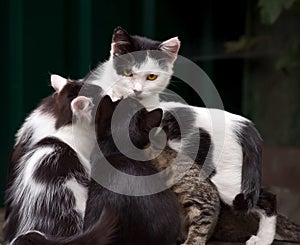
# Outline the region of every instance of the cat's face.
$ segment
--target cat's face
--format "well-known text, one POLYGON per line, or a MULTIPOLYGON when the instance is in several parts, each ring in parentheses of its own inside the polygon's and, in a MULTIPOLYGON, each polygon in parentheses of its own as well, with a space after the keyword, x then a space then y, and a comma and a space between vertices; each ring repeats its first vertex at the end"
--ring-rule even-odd
POLYGON ((113 39, 111 51, 111 57, 116 75, 116 80, 113 85, 112 93, 112 97, 120 98, 125 97, 134 97, 137 99, 144 99, 154 94, 158 94, 166 88, 173 72, 173 67, 180 45, 178 38, 173 38, 163 42, 155 41, 142 37, 129 35, 126 31, 121 28, 116 28, 113 35, 113 39))

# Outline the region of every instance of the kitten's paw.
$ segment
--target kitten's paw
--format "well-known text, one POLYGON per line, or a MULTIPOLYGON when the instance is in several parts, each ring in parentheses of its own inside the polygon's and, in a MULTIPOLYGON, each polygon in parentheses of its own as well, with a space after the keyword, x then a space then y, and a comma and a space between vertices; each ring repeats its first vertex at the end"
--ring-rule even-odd
POLYGON ((246 240, 246 245, 269 245, 272 243, 267 242, 261 238, 257 236, 253 236, 255 235, 251 236, 249 240, 247 242, 246 240))
POLYGON ((246 245, 254 245, 258 244, 259 240, 260 240, 259 237, 255 236, 251 236, 249 240, 246 241, 246 245))

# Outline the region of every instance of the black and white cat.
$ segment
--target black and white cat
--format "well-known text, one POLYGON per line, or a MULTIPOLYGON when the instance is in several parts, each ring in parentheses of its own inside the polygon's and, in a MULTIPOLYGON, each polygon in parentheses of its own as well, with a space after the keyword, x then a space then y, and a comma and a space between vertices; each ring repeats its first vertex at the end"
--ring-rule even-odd
POLYGON ((276 199, 264 200, 264 194, 260 195, 261 177, 261 171, 262 139, 252 123, 246 118, 220 110, 189 106, 175 102, 164 102, 159 100, 159 95, 167 86, 173 73, 173 68, 180 46, 179 38, 173 38, 163 42, 155 41, 143 37, 130 35, 120 27, 115 29, 113 36, 110 59, 97 67, 85 78, 85 82, 100 85, 112 98, 117 99, 124 97, 135 97, 147 108, 161 107, 166 112, 170 112, 181 121, 189 121, 190 133, 182 139, 179 133, 169 144, 176 149, 182 146, 187 152, 191 146, 188 141, 202 129, 209 133, 213 144, 211 161, 215 170, 211 177, 212 181, 218 189, 221 199, 227 204, 246 211, 253 210, 259 213, 261 217, 259 230, 256 236, 252 236, 248 241, 247 245, 256 244, 271 244, 275 236, 276 218, 276 199), (215 124, 212 127, 211 115, 221 115, 226 125, 215 124), (265 204, 259 208, 256 203, 261 198, 260 202, 265 204), (181 117, 179 111, 184 112, 181 117), (180 146, 184 140, 185 144, 180 146), (145 52, 135 52, 141 50, 145 52))
MULTIPOLYGON (((36 109, 27 117, 17 133, 16 136, 15 144, 12 151, 8 173, 6 189, 9 189, 17 176, 17 165, 21 158, 27 152, 31 150, 34 145, 42 139, 48 136, 52 136, 58 131, 56 130, 65 124, 70 122, 70 113, 65 113, 65 110, 58 112, 55 97, 64 87, 67 83, 78 83, 79 88, 75 91, 78 93, 82 88, 83 83, 79 80, 66 79, 57 75, 51 75, 51 84, 56 92, 53 94, 43 99, 36 109)), ((92 91, 95 94, 101 94, 102 90, 99 86, 92 86, 94 87, 86 86, 84 92, 88 96, 90 96, 92 91)), ((8 218, 11 207, 10 203, 12 199, 8 196, 6 196, 5 208, 6 208, 5 220, 8 218)))
MULTIPOLYGON (((87 85, 84 92, 88 97, 78 95, 82 88, 83 83, 74 81, 66 81, 62 83, 51 83, 57 92, 46 99, 42 105, 35 111, 40 114, 37 119, 42 118, 43 112, 38 111, 47 108, 45 115, 49 117, 49 121, 37 121, 42 124, 37 126, 38 129, 46 128, 43 137, 36 128, 27 129, 26 133, 31 134, 29 142, 24 142, 23 148, 17 145, 21 149, 19 154, 14 150, 15 156, 12 164, 9 183, 6 193, 6 203, 7 211, 4 226, 4 239, 7 244, 16 237, 31 230, 36 230, 45 234, 60 237, 72 236, 82 231, 86 203, 90 178, 90 154, 95 143, 94 128, 92 120, 92 110, 94 106, 90 97, 94 97, 99 95, 100 88, 95 85, 87 85), (51 129, 47 128, 47 124, 51 124, 51 129)), ((33 123, 38 123, 34 120, 29 121, 33 123)))

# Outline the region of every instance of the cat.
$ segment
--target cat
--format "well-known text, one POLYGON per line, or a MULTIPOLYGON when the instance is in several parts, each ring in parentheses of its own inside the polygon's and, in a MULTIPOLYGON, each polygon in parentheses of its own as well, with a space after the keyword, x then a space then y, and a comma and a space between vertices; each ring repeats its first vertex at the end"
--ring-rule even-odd
MULTIPOLYGON (((209 177, 216 186, 222 201, 229 205, 246 212, 250 210, 259 213, 261 217, 260 227, 257 234, 252 236, 246 244, 271 244, 275 236, 276 218, 276 210, 268 210, 268 206, 276 207, 276 198, 267 199, 261 191, 261 175, 262 139, 251 121, 243 117, 224 111, 190 106, 174 102, 159 102, 159 95, 169 83, 180 46, 179 38, 173 38, 163 42, 156 41, 130 34, 119 26, 114 30, 109 60, 92 70, 84 79, 86 83, 97 84, 103 87, 105 91, 115 99, 130 97, 136 98, 147 108, 161 107, 166 112, 170 111, 174 113, 184 110, 184 114, 189 116, 189 133, 184 135, 185 139, 191 139, 199 137, 199 129, 204 130, 210 134, 212 149, 212 162, 208 168, 215 169, 209 177), (225 120, 225 125, 211 127, 211 115, 222 116, 225 120), (260 198, 263 205, 257 205, 260 198), (147 51, 141 53, 133 51, 147 51)), ((181 138, 180 133, 169 143, 175 149, 183 140, 186 144, 182 146, 184 151, 195 155, 194 145, 181 138)), ((179 120, 184 122, 187 118, 179 116, 179 120)))
MULTIPOLYGON (((186 172, 184 177, 171 188, 178 195, 181 206, 184 210, 183 220, 189 218, 188 223, 183 222, 189 227, 187 233, 192 235, 183 235, 182 241, 185 245, 202 244, 206 244, 209 238, 223 242, 245 242, 258 230, 259 224, 259 216, 255 213, 238 212, 231 207, 223 203, 218 203, 218 193, 216 188, 211 184, 209 180, 201 180, 199 177, 200 174, 198 165, 193 165, 190 171, 186 172), (201 227, 196 226, 201 222, 195 222, 194 218, 202 218, 201 227), (205 212, 205 215, 201 216, 195 215, 205 212), (187 237, 191 237, 190 241, 187 237)), ((284 216, 278 213, 278 221, 276 227, 276 240, 288 242, 296 242, 300 243, 300 225, 294 223, 284 216)), ((159 169, 163 169, 168 166, 172 165, 172 160, 180 161, 179 167, 187 162, 192 160, 182 156, 178 158, 178 153, 170 147, 166 146, 158 157, 154 158, 155 166, 159 169)), ((200 140, 204 141, 203 145, 209 146, 209 140, 203 131, 200 140)), ((202 159, 204 159, 209 150, 203 152, 202 159)), ((264 194, 272 197, 272 194, 263 190, 264 194)), ((174 170, 175 174, 180 172, 178 166, 174 170)), ((152 157, 153 155, 150 149, 147 153, 152 157)))
POLYGON ((94 83, 102 87, 105 92, 114 100, 124 97, 134 97, 138 100, 141 100, 147 109, 152 109, 159 106, 159 93, 166 88, 173 71, 172 71, 179 47, 179 41, 177 37, 169 39, 163 42, 155 41, 139 36, 124 36, 125 32, 121 27, 117 27, 114 31, 110 54, 110 59, 104 63, 100 64, 88 74, 83 80, 88 83, 94 83), (147 62, 139 64, 135 65, 135 59, 139 60, 143 62, 147 59, 147 62), (126 59, 130 60, 129 65, 126 59), (147 49, 147 55, 144 53, 147 49), (127 53, 135 52, 131 54, 127 53))
MULTIPOLYGON (((4 225, 4 241, 8 243, 17 236, 31 230, 35 230, 49 235, 58 236, 69 236, 74 235, 82 231, 91 170, 89 158, 92 147, 95 144, 92 118, 92 110, 94 106, 90 97, 77 96, 82 89, 82 82, 69 81, 56 88, 57 92, 47 101, 51 101, 51 106, 47 113, 51 113, 56 120, 54 122, 55 131, 51 135, 48 130, 47 136, 41 139, 25 151, 14 164, 14 171, 9 187, 6 191, 6 205, 9 211, 6 215, 6 219, 4 225), (79 140, 74 139, 74 134, 78 135, 79 140)), ((99 93, 98 86, 92 85, 87 85, 84 90, 84 94, 94 97, 99 93)))
MULTIPOLYGON (((179 204, 175 194, 171 190, 167 189, 158 193, 143 195, 120 194, 109 190, 103 187, 94 180, 90 186, 86 210, 85 221, 85 228, 88 228, 97 221, 104 205, 109 206, 115 209, 119 215, 119 222, 117 234, 112 243, 114 245, 137 245, 141 244, 146 245, 174 245, 180 234, 180 213, 179 204)), ((122 179, 116 178, 115 173, 107 173, 103 163, 104 158, 114 167, 120 171, 127 174, 137 176, 153 175, 159 172, 151 161, 142 161, 131 159, 119 151, 113 139, 112 134, 119 135, 129 130, 125 126, 128 122, 131 139, 135 146, 141 149, 145 147, 149 142, 149 133, 152 128, 159 126, 162 116, 162 109, 156 109, 148 112, 143 108, 135 114, 135 109, 139 104, 136 100, 129 99, 113 102, 109 96, 105 96, 99 105, 96 117, 96 129, 98 145, 94 148, 95 154, 92 154, 92 171, 97 181, 97 176, 104 175, 109 181, 109 186, 113 187, 118 183, 122 182, 122 179), (111 127, 111 119, 117 105, 120 106, 120 104, 124 105, 120 116, 118 117, 117 124, 111 127), (98 146, 103 154, 102 158, 98 153, 98 146)), ((123 190, 143 189, 143 186, 137 186, 136 182, 130 183, 121 184, 123 190)), ((158 178, 157 181, 161 181, 164 186, 163 179, 158 178)))
MULTIPOLYGON (((167 145, 160 154, 154 159, 155 165, 159 171, 167 169, 166 168, 171 166, 171 170, 170 177, 182 173, 186 167, 186 163, 190 162, 192 166, 184 174, 176 184, 171 187, 171 189, 177 196, 182 209, 182 233, 178 244, 187 245, 202 245, 206 244, 212 234, 217 223, 220 209, 220 202, 218 192, 215 186, 208 180, 202 178, 200 168, 190 159, 184 156, 178 156, 178 153, 167 145), (177 162, 176 167, 172 164, 172 160, 177 162)), ((149 155, 151 155, 151 151, 149 151, 149 155)))
MULTIPOLYGON (((56 133, 58 127, 62 126, 63 122, 68 115, 64 115, 63 113, 60 115, 54 110, 55 106, 55 94, 53 94, 41 100, 42 101, 34 111, 27 117, 22 125, 16 134, 16 138, 14 146, 11 154, 9 167, 7 177, 7 182, 6 189, 10 188, 17 175, 16 167, 22 156, 32 148, 32 146, 45 137, 50 136, 56 133)), ((77 82, 82 86, 83 83, 79 80, 66 79, 60 76, 53 74, 51 76, 51 84, 57 94, 68 82, 77 82)), ((8 200, 10 198, 5 196, 6 206, 5 221, 8 217, 10 212, 11 206, 8 200)), ((100 94, 102 90, 99 86, 93 86, 94 92, 100 94)), ((86 92, 88 96, 91 92, 86 92)))

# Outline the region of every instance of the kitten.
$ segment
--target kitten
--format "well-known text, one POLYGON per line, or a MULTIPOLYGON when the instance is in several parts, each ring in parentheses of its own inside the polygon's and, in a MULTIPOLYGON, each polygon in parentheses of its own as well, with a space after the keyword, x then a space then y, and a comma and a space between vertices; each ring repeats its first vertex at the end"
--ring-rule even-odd
MULTIPOLYGON (((114 208, 119 213, 119 228, 115 239, 112 244, 115 245, 154 245, 174 245, 180 233, 180 226, 179 205, 176 197, 174 193, 167 189, 159 193, 143 195, 120 194, 109 190, 103 187, 95 181, 91 182, 85 217, 85 227, 88 228, 96 222, 104 205, 114 208)), ((114 167, 120 171, 127 174, 137 176, 153 175, 159 173, 151 161, 142 161, 131 159, 119 151, 113 139, 112 134, 119 135, 128 131, 124 125, 129 125, 129 134, 133 143, 140 149, 144 148, 149 142, 149 131, 155 127, 158 127, 161 121, 162 113, 162 109, 156 109, 149 112, 144 109, 139 110, 135 115, 134 109, 140 104, 136 101, 131 99, 126 99, 119 102, 112 102, 109 96, 105 96, 99 106, 96 118, 96 125, 97 139, 101 152, 105 155, 101 158, 98 153, 98 146, 95 147, 94 159, 92 173, 99 173, 95 177, 102 175, 108 179, 112 188, 123 179, 116 178, 115 173, 107 173, 103 163, 104 158, 114 167), (124 105, 121 116, 117 119, 117 124, 111 128, 111 119, 117 105, 124 105)), ((123 190, 132 190, 138 188, 144 188, 134 183, 127 183, 122 185, 123 190)), ((162 179, 156 178, 163 184, 162 179)))
POLYGON ((84 79, 88 83, 93 83, 101 86, 106 93, 114 100, 124 97, 134 97, 138 100, 141 100, 147 109, 152 109, 159 106, 159 93, 167 87, 170 78, 173 72, 173 66, 176 59, 179 48, 179 41, 177 37, 169 39, 163 42, 155 41, 143 37, 124 35, 125 31, 119 27, 115 29, 111 46, 110 59, 106 62, 100 65, 89 73, 84 79), (139 61, 138 65, 135 60, 139 61), (144 54, 147 50, 147 55, 144 54))
POLYGON ((220 204, 218 192, 214 185, 209 180, 205 180, 201 174, 201 169, 190 159, 184 156, 178 156, 178 153, 168 146, 166 146, 158 157, 154 161, 156 167, 160 170, 165 170, 166 168, 171 166, 171 171, 170 176, 176 177, 175 176, 182 173, 181 169, 185 169, 187 163, 190 163, 192 166, 176 184, 171 187, 171 189, 177 196, 182 208, 182 233, 180 241, 179 239, 180 244, 187 245, 204 245, 209 239, 213 232, 218 219, 220 204), (176 167, 173 167, 172 162, 176 159, 176 167))
MULTIPOLYGON (((6 189, 9 189, 17 176, 17 165, 23 155, 27 152, 38 142, 42 139, 48 136, 55 134, 58 128, 62 126, 63 122, 68 115, 64 115, 64 113, 58 114, 55 109, 55 94, 53 94, 45 98, 44 98, 37 108, 25 119, 25 121, 18 131, 16 135, 16 140, 11 155, 7 179, 7 184, 6 189)), ((82 87, 83 83, 79 80, 66 79, 60 76, 56 75, 51 75, 51 84, 57 94, 67 83, 71 82, 78 83, 82 87)), ((6 209, 5 220, 8 217, 11 209, 9 201, 8 202, 9 197, 5 197, 6 203, 6 209)), ((101 93, 101 88, 97 86, 97 87, 94 86, 94 93, 101 93)), ((87 92, 87 96, 89 96, 91 92, 87 92)))
MULTIPOLYGON (((173 136, 169 143, 176 151, 183 141, 182 152, 189 156, 197 154, 193 148, 196 142, 188 143, 188 140, 195 141, 199 138, 199 129, 208 132, 213 146, 210 170, 215 169, 209 177, 218 189, 220 197, 225 203, 238 209, 246 211, 251 210, 257 212, 261 217, 260 227, 257 235, 250 238, 247 244, 271 244, 274 238, 276 222, 276 209, 268 210, 268 206, 276 207, 276 198, 268 199, 260 192, 261 182, 261 169, 262 139, 252 123, 248 119, 224 111, 190 106, 174 102, 159 102, 159 95, 169 83, 173 71, 173 67, 181 43, 176 37, 163 42, 155 41, 145 38, 131 35, 119 27, 114 31, 110 58, 107 62, 98 66, 85 78, 85 82, 102 85, 105 91, 116 99, 124 97, 133 97, 139 100, 147 108, 161 107, 166 112, 174 113, 184 111, 183 115, 188 115, 189 125, 187 134, 173 136), (211 116, 225 118, 225 125, 211 125, 211 116), (148 52, 131 53, 140 50, 148 52), (257 206, 259 199, 263 205, 257 206)), ((186 117, 179 116, 179 121, 185 123, 186 117)))
MULTIPOLYGON (((95 142, 93 139, 93 125, 91 121, 91 116, 93 105, 90 98, 78 95, 82 87, 82 83, 78 82, 69 82, 57 88, 57 92, 53 96, 53 105, 51 113, 56 117, 55 124, 55 133, 48 135, 40 140, 25 152, 15 164, 15 176, 6 192, 6 204, 9 210, 4 225, 4 236, 5 242, 9 242, 20 234, 32 230, 36 230, 48 235, 59 236, 70 236, 81 232, 83 228, 83 222, 87 197, 88 187, 90 179, 90 152, 95 142), (81 139, 76 141, 75 133, 81 139)), ((93 95, 98 93, 98 87, 94 85, 88 85, 85 89, 86 94, 93 95)))

